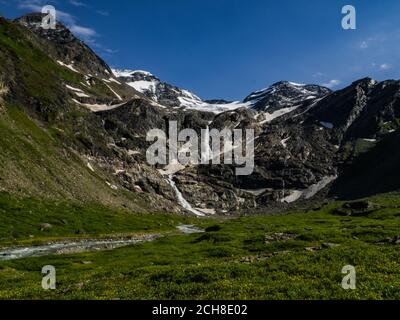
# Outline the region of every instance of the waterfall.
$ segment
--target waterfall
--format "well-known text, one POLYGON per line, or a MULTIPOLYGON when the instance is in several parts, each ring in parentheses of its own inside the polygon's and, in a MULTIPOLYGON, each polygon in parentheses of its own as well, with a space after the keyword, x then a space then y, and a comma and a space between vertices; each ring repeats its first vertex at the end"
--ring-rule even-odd
POLYGON ((184 198, 182 194, 177 187, 175 182, 173 180, 173 176, 171 175, 169 175, 167 180, 168 182, 174 190, 176 194, 178 201, 179 204, 184 208, 189 211, 198 216, 205 216, 205 214, 200 211, 193 208, 188 201, 184 198))

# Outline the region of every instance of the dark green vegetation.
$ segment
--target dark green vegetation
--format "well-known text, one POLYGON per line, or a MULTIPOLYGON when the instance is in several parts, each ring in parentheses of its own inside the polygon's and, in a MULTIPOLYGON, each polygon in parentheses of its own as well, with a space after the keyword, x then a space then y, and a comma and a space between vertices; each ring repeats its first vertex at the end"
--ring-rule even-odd
MULTIPOLYGON (((371 198, 372 206, 359 210, 342 209, 340 203, 330 204, 319 209, 274 216, 243 217, 226 220, 211 219, 199 220, 194 223, 208 229, 206 233, 190 235, 181 235, 170 233, 158 240, 111 251, 0 262, 0 297, 15 299, 112 299, 116 298, 127 299, 400 299, 400 256, 399 245, 394 243, 399 235, 400 198, 394 195, 371 198), (41 267, 50 264, 57 268, 58 286, 56 291, 44 291, 41 287, 41 267), (357 290, 347 292, 341 288, 342 268, 349 264, 355 266, 357 271, 357 290)), ((156 222, 162 221, 154 215, 139 221, 134 214, 130 223, 126 225, 126 229, 143 230, 159 229, 156 222)), ((112 230, 108 227, 102 229, 103 216, 108 214, 99 210, 81 208, 80 212, 88 213, 95 223, 90 224, 95 232, 112 230)), ((120 221, 130 218, 121 214, 109 217, 104 221, 113 221, 114 231, 124 231, 120 221)), ((163 216, 162 226, 170 227, 181 219, 163 216)), ((75 224, 73 228, 66 226, 59 229, 66 233, 77 228, 75 224)), ((29 224, 26 224, 25 234, 29 233, 29 224)), ((55 212, 61 212, 65 209, 56 207, 55 212)), ((23 202, 30 207, 31 203, 23 202)))
POLYGON ((91 171, 81 157, 71 149, 63 148, 59 138, 53 135, 51 131, 42 128, 19 108, 14 106, 7 106, 0 115, 0 151, 0 191, 5 190, 24 195, 46 197, 46 198, 78 200, 86 202, 97 201, 115 206, 124 205, 140 211, 148 206, 144 200, 139 195, 122 191, 112 191, 105 181, 114 182, 112 175, 106 175, 102 170, 91 171))
MULTIPOLYGON (((316 209, 292 211, 283 215, 201 219, 167 214, 169 210, 158 195, 166 195, 171 202, 176 201, 172 189, 161 190, 167 183, 158 173, 144 168, 144 164, 125 154, 123 147, 135 149, 143 139, 142 134, 160 119, 150 101, 120 84, 73 71, 58 64, 54 53, 60 49, 21 26, 0 18, 0 247, 33 246, 57 240, 107 238, 144 234, 162 234, 161 239, 115 250, 0 262, 0 299, 8 299, 314 299, 400 299, 400 261, 399 242, 400 196, 392 195, 370 198, 372 205, 353 209, 338 202, 316 209), (79 98, 67 90, 67 85, 79 88, 90 95, 90 103, 112 103, 115 99, 114 89, 129 103, 103 119, 72 100, 79 98), (57 270, 57 291, 44 291, 41 287, 41 268, 46 265, 54 265, 57 270), (357 270, 357 291, 346 291, 341 288, 342 267, 353 264, 357 270), (205 229, 205 233, 182 235, 175 228, 180 224, 192 224, 205 229), (127 176, 118 180, 116 170, 131 166, 131 181, 127 176), (127 130, 137 124, 138 132, 127 130), (122 138, 131 142, 123 145, 122 138), (144 116, 149 121, 140 123, 144 116)), ((345 145, 343 156, 344 174, 339 177, 336 187, 353 197, 357 189, 362 197, 398 189, 399 135, 391 130, 398 129, 398 116, 383 126, 386 136, 376 142, 361 136, 345 145)), ((340 101, 333 100, 329 112, 341 115, 333 107, 340 101)), ((347 111, 348 103, 341 105, 347 111)))
POLYGON ((191 223, 197 219, 165 214, 135 214, 125 209, 111 209, 98 204, 81 204, 62 201, 40 200, 31 198, 19 199, 9 194, 0 193, 0 246, 26 243, 39 244, 51 239, 70 238, 83 238, 123 234, 150 233, 163 232, 175 229, 179 223, 191 223))
MULTIPOLYGON (((73 103, 66 89, 67 84, 82 88, 86 77, 59 65, 44 52, 43 48, 48 48, 52 44, 43 41, 30 31, 0 17, 0 183, 0 190, 26 197, 33 196, 47 199, 76 201, 84 203, 99 202, 108 206, 129 208, 138 212, 150 211, 148 198, 140 194, 135 194, 124 189, 114 190, 109 186, 116 184, 114 173, 99 169, 92 163, 93 171, 88 167, 88 161, 85 156, 92 154, 100 154, 105 157, 114 154, 107 146, 108 141, 100 120, 88 110, 73 103)), ((86 89, 100 97, 107 95, 115 95, 102 83, 94 78, 92 87, 86 89)))

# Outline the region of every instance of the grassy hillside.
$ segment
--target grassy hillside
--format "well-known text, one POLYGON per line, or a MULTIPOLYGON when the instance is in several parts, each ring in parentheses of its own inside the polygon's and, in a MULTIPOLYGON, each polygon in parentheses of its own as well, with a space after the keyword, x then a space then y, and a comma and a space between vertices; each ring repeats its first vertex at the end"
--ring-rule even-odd
POLYGON ((277 216, 242 217, 225 221, 212 219, 197 221, 202 227, 208 227, 206 233, 190 235, 169 235, 156 241, 111 251, 0 262, 0 298, 81 299, 302 299, 400 299, 400 252, 397 245, 392 240, 399 236, 400 201, 397 195, 371 198, 372 209, 353 216, 337 215, 343 210, 340 203, 328 205, 316 211, 300 212, 277 216), (48 292, 41 289, 41 267, 50 264, 57 268, 58 290, 48 292), (357 268, 357 290, 346 291, 341 288, 342 275, 341 271, 344 266, 350 264, 357 268))
MULTIPOLYGON (((148 211, 150 204, 147 197, 142 194, 127 191, 121 188, 115 190, 110 187, 118 184, 114 175, 91 164, 92 168, 88 168, 88 162, 84 156, 95 154, 105 157, 113 156, 113 151, 106 145, 110 142, 99 118, 85 108, 73 103, 66 88, 67 84, 80 88, 84 88, 85 76, 58 65, 44 50, 51 43, 45 43, 31 32, 0 17, 0 160, 2 164, 0 168, 0 190, 23 196, 34 196, 38 198, 75 201, 88 203, 96 202, 115 207, 126 207, 137 212, 148 211)), ((101 81, 93 81, 93 85, 84 89, 92 96, 101 99, 115 99, 114 93, 101 81)))
POLYGON ((153 232, 163 232, 174 228, 180 223, 193 223, 197 218, 183 217, 168 214, 134 213, 126 209, 112 209, 98 203, 81 204, 64 200, 57 201, 34 198, 20 198, 8 193, 0 193, 0 246, 24 245, 45 243, 50 240, 109 236, 121 234, 133 234, 139 232, 146 233, 153 232), (49 225, 43 229, 43 225, 49 225))
POLYGON ((139 194, 129 193, 122 190, 113 190, 105 182, 113 183, 114 177, 105 175, 100 169, 93 172, 81 158, 73 151, 62 146, 60 141, 30 118, 19 108, 13 106, 8 106, 0 116, 0 160, 2 164, 0 168, 0 190, 22 195, 56 199, 66 199, 85 202, 98 202, 114 206, 125 206, 135 210, 144 211, 148 206, 145 199, 141 199, 139 194))

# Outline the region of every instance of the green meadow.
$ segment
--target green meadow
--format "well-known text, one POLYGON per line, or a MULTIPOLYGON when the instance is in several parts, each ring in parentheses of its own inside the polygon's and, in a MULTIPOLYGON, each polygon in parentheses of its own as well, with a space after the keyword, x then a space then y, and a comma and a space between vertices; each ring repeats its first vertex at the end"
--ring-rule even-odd
POLYGON ((156 233, 163 236, 159 239, 114 250, 42 257, 0 262, 0 299, 400 299, 400 254, 398 237, 400 233, 400 199, 398 195, 386 195, 368 199, 371 209, 347 215, 348 211, 342 209, 344 203, 336 202, 308 210, 296 211, 281 214, 223 218, 199 218, 160 214, 137 214, 126 211, 117 211, 96 205, 75 205, 68 203, 39 201, 32 199, 18 199, 6 194, 0 194, 0 228, 1 246, 37 245, 50 240, 106 236, 111 237, 116 234, 135 234, 156 233), (42 277, 41 270, 44 265, 53 265, 57 271, 57 289, 48 291, 42 289, 41 284, 42 277), (347 265, 355 266, 357 274, 357 290, 344 290, 341 284, 343 277, 342 268, 347 265), (188 235, 180 233, 176 228, 180 224, 191 224, 203 228, 205 232, 188 235), (52 228, 48 230, 39 230, 38 225, 44 222, 51 224, 52 228))

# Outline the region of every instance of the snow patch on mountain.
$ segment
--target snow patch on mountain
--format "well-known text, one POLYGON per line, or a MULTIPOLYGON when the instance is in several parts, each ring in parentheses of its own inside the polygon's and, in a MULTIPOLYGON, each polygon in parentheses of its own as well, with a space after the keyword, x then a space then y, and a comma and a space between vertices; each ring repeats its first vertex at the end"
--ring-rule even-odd
POLYGON ((116 78, 124 82, 131 87, 155 101, 173 108, 184 108, 190 110, 194 110, 206 112, 211 112, 216 114, 228 111, 232 111, 242 107, 252 107, 249 103, 236 102, 226 103, 211 103, 207 102, 188 90, 182 89, 164 82, 159 79, 149 72, 140 70, 121 70, 113 69, 113 73, 116 78))
POLYGON ((290 192, 292 193, 281 200, 282 203, 291 203, 296 201, 302 198, 307 200, 310 199, 316 195, 327 186, 338 178, 337 174, 334 176, 329 176, 323 177, 323 179, 317 183, 311 186, 305 190, 294 190, 290 192))
POLYGON ((148 76, 154 76, 149 72, 141 70, 127 70, 129 69, 122 70, 116 69, 112 69, 112 71, 115 77, 129 77, 136 73, 139 73, 148 76))
POLYGON ((84 92, 84 91, 78 88, 73 87, 69 85, 66 85, 66 88, 73 92, 76 96, 85 98, 89 98, 90 96, 85 93, 84 92))
POLYGON ((62 66, 69 69, 74 72, 77 73, 79 73, 79 71, 75 69, 74 65, 72 64, 67 64, 59 60, 57 60, 57 63, 62 66))
POLYGON ((131 82, 127 82, 128 85, 132 87, 136 90, 140 92, 145 94, 148 93, 152 93, 152 98, 157 101, 156 90, 157 82, 153 81, 135 81, 131 82))
POLYGON ((107 111, 115 109, 120 107, 124 105, 125 103, 126 102, 119 104, 115 105, 99 104, 92 104, 82 103, 76 100, 77 99, 72 99, 73 102, 79 105, 83 106, 87 108, 93 112, 107 111))
POLYGON ((283 81, 274 84, 271 86, 262 90, 255 91, 245 98, 244 102, 250 103, 253 109, 260 111, 268 111, 270 114, 279 109, 290 108, 309 100, 310 101, 320 98, 332 92, 327 88, 316 85, 310 85, 300 84, 292 82, 283 81))
POLYGON ((267 112, 262 112, 259 114, 259 118, 260 116, 265 119, 263 120, 258 123, 263 124, 268 123, 274 120, 283 116, 288 113, 295 111, 299 106, 299 105, 291 107, 285 108, 284 108, 277 110, 271 113, 267 112))
POLYGON ((114 90, 108 85, 106 83, 106 85, 111 92, 116 96, 119 101, 123 101, 123 98, 114 90))
POLYGON ((317 99, 331 92, 329 89, 315 85, 308 85, 291 82, 279 82, 267 88, 254 92, 242 101, 226 102, 222 100, 205 101, 190 91, 163 82, 151 73, 146 71, 138 70, 121 70, 113 69, 113 74, 119 81, 124 82, 139 92, 145 95, 154 101, 171 108, 183 108, 189 110, 195 110, 203 112, 211 112, 217 114, 242 108, 252 109, 258 112, 261 124, 268 123, 275 119, 293 111, 299 107, 304 101, 317 99))

